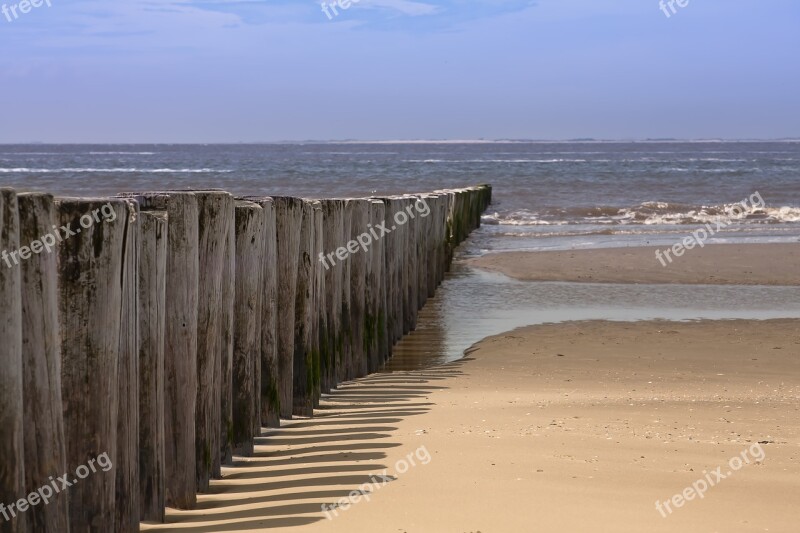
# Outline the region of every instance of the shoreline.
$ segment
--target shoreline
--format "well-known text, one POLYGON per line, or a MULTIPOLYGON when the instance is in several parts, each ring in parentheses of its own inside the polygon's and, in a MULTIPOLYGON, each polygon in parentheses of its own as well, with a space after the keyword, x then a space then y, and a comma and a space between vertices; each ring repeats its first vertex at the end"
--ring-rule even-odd
MULTIPOLYGON (((435 367, 371 375, 343 384, 323 399, 313 418, 288 421, 280 429, 265 429, 256 441, 254 457, 237 459, 198 501, 195 511, 167 510, 168 524, 144 524, 141 530, 178 532, 273 531, 345 532, 375 529, 377 523, 397 531, 525 531, 535 524, 538 531, 595 530, 633 532, 790 530, 800 517, 796 504, 800 441, 800 318, 707 320, 571 321, 520 327, 484 338, 466 350, 462 359, 435 367), (718 471, 724 476, 711 483, 708 473, 718 471)), ((797 251, 779 246, 710 245, 684 272, 698 284, 718 275, 716 283, 747 284, 768 279, 791 280, 784 267, 797 251), (720 275, 714 264, 737 266, 720 275)), ((623 277, 632 271, 649 280, 641 250, 614 249, 556 253, 555 262, 567 266, 551 276, 603 272, 623 277), (603 265, 596 252, 624 265, 613 270, 603 265), (562 254, 575 254, 580 258, 566 261, 562 254)), ((544 268, 540 253, 517 253, 515 269, 544 268)), ((496 254, 494 268, 508 268, 508 254, 496 254)), ((411 351, 420 347, 413 334, 405 339, 411 351)))
POLYGON ((763 285, 772 286, 800 286, 800 244, 765 244, 711 244, 689 251, 664 268, 656 258, 655 251, 664 249, 656 247, 601 248, 563 251, 515 252, 490 253, 467 261, 468 265, 487 271, 497 272, 521 281, 551 281, 595 283, 643 284, 763 285))

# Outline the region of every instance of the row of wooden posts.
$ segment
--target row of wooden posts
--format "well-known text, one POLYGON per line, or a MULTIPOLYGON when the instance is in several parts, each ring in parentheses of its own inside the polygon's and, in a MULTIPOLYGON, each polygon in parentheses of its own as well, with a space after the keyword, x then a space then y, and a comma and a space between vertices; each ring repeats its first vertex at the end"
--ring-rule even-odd
POLYGON ((0 251, 28 250, 0 263, 0 505, 0 532, 135 532, 141 521, 163 521, 166 506, 189 510, 233 455, 250 455, 262 427, 278 426, 281 418, 312 415, 322 396, 340 383, 376 372, 391 355, 393 344, 416 326, 417 313, 443 279, 458 244, 480 225, 480 216, 491 201, 490 185, 384 198, 311 200, 289 197, 235 197, 224 191, 178 191, 122 194, 112 198, 55 198, 51 195, 0 189, 0 251), (49 234, 59 237, 53 251, 29 245, 49 234), (104 453, 114 464, 107 470, 94 467, 104 453))

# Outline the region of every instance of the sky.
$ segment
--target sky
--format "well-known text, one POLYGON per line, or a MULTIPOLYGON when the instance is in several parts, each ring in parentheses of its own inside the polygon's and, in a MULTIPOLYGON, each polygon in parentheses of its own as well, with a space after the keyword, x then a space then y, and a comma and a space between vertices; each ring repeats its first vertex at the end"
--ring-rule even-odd
POLYGON ((361 0, 325 13, 319 0, 36 0, 42 5, 20 12, 19 0, 0 0, 9 9, 0 16, 0 142, 117 143, 265 142, 319 140, 505 139, 800 138, 800 0, 688 0, 686 7, 661 8, 658 0, 361 0))

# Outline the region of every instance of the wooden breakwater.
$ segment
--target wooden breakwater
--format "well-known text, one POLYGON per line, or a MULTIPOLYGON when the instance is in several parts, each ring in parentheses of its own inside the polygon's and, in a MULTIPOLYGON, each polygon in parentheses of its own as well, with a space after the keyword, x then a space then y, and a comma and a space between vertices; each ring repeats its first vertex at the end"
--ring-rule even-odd
POLYGON ((65 198, 0 190, 0 405, 0 532, 137 532, 140 521, 163 521, 166 506, 189 510, 233 455, 249 455, 262 426, 273 427, 293 416, 311 416, 323 395, 341 383, 376 371, 391 356, 393 344, 416 326, 417 314, 444 278, 456 248, 480 223, 480 216, 492 200, 490 185, 422 194, 363 199, 239 198, 218 190, 127 193, 111 198, 65 198))

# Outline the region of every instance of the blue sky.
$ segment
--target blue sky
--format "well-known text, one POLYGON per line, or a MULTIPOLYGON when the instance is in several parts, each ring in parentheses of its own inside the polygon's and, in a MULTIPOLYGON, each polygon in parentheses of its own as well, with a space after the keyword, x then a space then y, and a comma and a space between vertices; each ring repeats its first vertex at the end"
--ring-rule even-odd
MULTIPOLYGON (((667 19, 656 0, 361 0, 329 20, 316 0, 216 0, 53 0, 13 20, 0 16, 0 142, 249 142, 320 139, 385 140, 389 139, 752 138, 800 137, 800 70, 796 56, 800 46, 800 1, 691 0, 667 19)), ((21 0, 0 0, 9 6, 21 0)))

